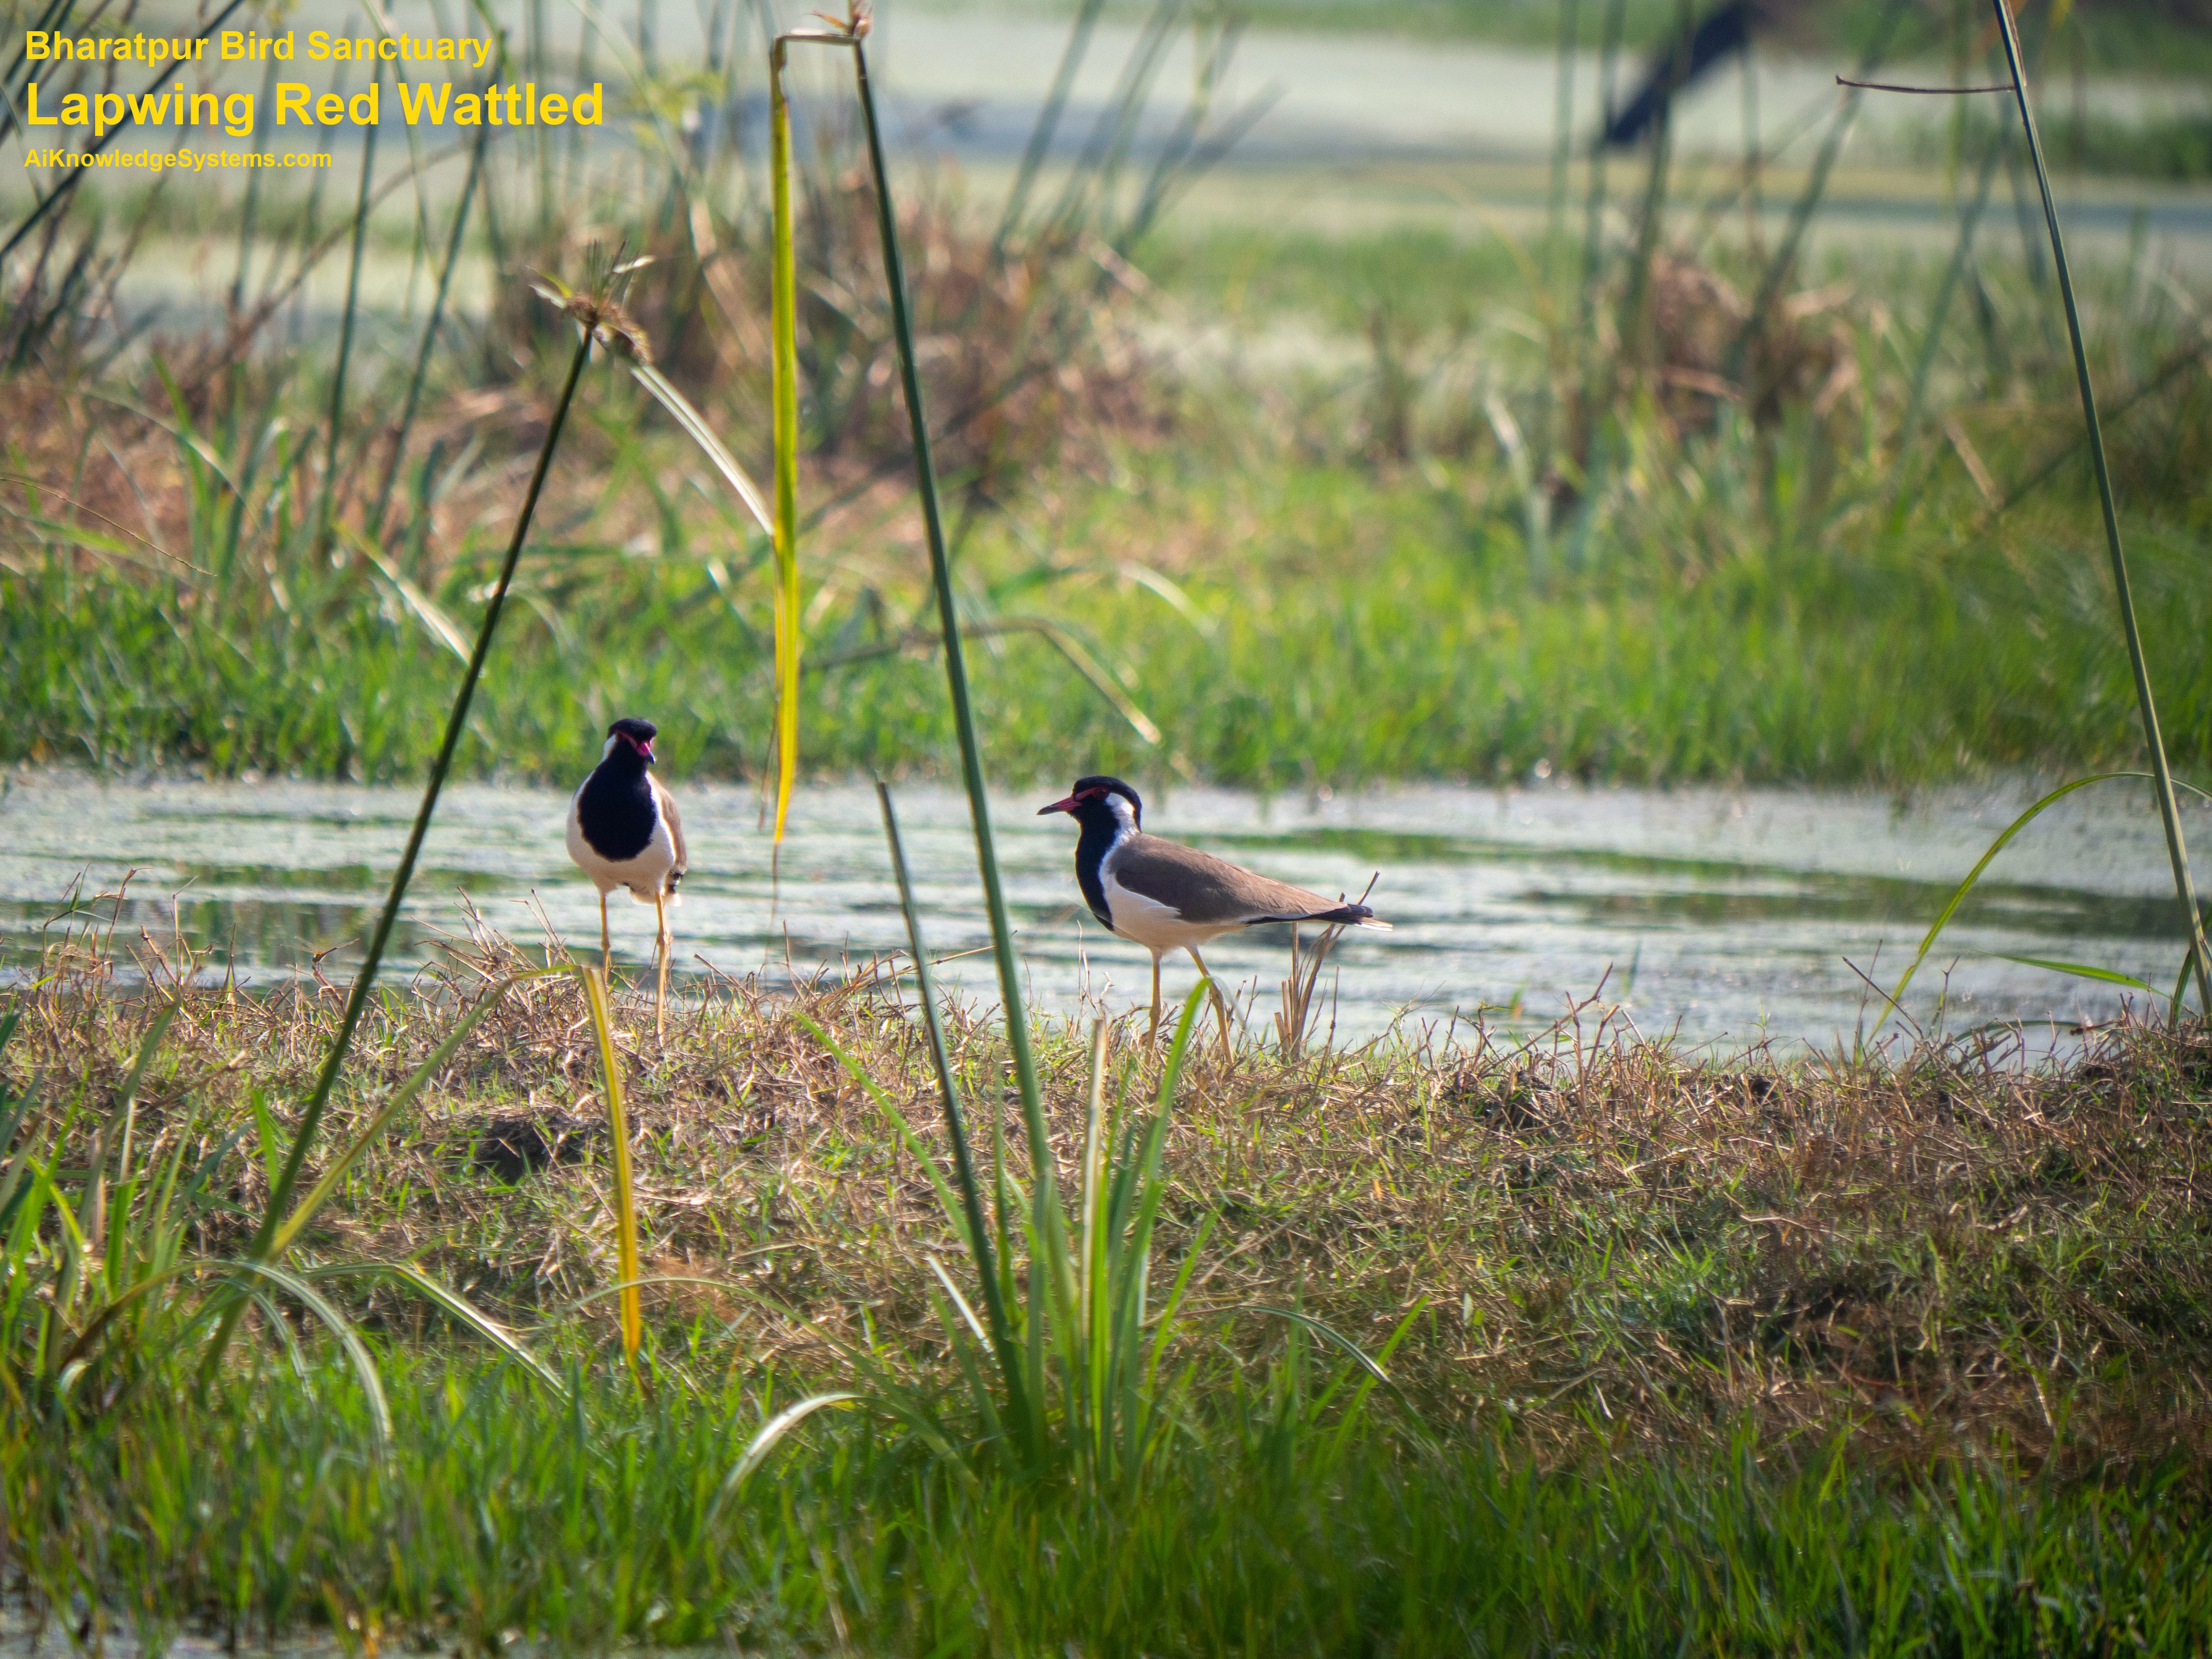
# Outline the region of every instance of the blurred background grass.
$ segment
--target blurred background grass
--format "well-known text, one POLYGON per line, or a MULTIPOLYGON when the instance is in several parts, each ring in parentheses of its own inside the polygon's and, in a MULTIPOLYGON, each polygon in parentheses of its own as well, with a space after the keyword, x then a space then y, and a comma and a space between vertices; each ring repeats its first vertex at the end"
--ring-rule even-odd
MULTIPOLYGON (((1018 31, 995 13, 891 7, 883 33, 915 184, 907 228, 992 763, 1008 777, 1063 770, 1068 752, 1255 785, 1521 775, 1896 783, 2127 761, 2139 748, 2047 268, 1996 102, 1851 112, 1802 88, 1872 50, 1909 80, 1989 79, 1987 26, 1971 5, 1770 6, 1751 15, 1752 52, 1721 61, 1631 147, 1598 143, 1599 95, 1623 107, 1685 15, 1672 4, 1354 7, 1083 7, 1021 25, 1033 81, 1043 39, 1090 41, 1064 106, 1025 81, 994 105, 932 96, 976 67, 945 64, 935 30, 1018 31), (1570 114, 1504 139, 1440 134, 1428 149, 1342 127, 1284 54, 1311 38, 1357 52, 1467 50, 1489 83, 1570 114)), ((618 240, 655 256, 632 296, 660 363, 758 476, 766 475, 766 286, 757 70, 738 8, 709 5, 682 27, 647 8, 585 33, 527 6, 507 19, 510 76, 611 79, 622 117, 605 136, 502 131, 471 182, 469 147, 393 125, 371 162, 372 216, 353 222, 359 148, 310 186, 276 173, 136 185, 98 175, 52 209, 9 259, 0 357, 15 408, 0 544, 0 640, 15 696, 5 757, 390 779, 420 770, 549 394, 563 324, 523 282, 618 240)), ((694 450, 621 372, 594 369, 463 757, 471 769, 565 776, 613 714, 644 708, 671 728, 670 769, 745 775, 761 767, 769 691, 765 544, 694 450)), ((2110 3, 2025 14, 2088 253, 2091 340, 2172 752, 2185 770, 2212 761, 2203 563, 2212 449, 2189 52, 2206 34, 2186 10, 2110 3)), ((824 771, 941 772, 949 752, 866 189, 848 122, 803 93, 805 766, 824 771)), ((1353 90, 1392 58, 1345 59, 1353 90)))

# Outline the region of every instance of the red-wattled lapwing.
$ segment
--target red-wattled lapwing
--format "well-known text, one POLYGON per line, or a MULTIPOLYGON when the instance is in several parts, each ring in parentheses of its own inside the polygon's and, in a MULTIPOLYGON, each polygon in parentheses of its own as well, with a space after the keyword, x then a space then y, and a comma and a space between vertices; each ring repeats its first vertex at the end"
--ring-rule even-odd
POLYGON ((574 796, 567 825, 567 848, 573 860, 592 878, 599 890, 602 925, 603 974, 611 962, 606 901, 613 890, 626 887, 635 902, 653 903, 657 912, 657 975, 656 1034, 662 1030, 671 942, 665 908, 678 901, 677 887, 689 868, 680 818, 672 796, 651 774, 657 728, 649 720, 626 717, 611 724, 601 760, 574 796))
MULTIPOLYGON (((1074 862, 1079 884, 1091 911, 1111 932, 1144 945, 1152 956, 1152 1035, 1156 1038, 1161 1013, 1160 964, 1163 955, 1177 948, 1188 951, 1202 975, 1212 978, 1196 947, 1225 933, 1267 922, 1308 922, 1388 928, 1366 905, 1336 900, 1243 869, 1210 854, 1141 831, 1142 801, 1133 788, 1117 777, 1094 775, 1078 779, 1069 797, 1040 809, 1039 815, 1069 812, 1081 827, 1074 862)), ((1217 988, 1215 997, 1226 1052, 1229 1038, 1226 1010, 1217 988)))

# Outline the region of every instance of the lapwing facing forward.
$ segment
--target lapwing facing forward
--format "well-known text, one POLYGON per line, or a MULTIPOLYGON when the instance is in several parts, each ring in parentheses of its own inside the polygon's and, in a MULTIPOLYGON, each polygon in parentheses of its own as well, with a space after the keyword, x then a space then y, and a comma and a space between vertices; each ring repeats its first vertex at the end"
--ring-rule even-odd
POLYGON ((602 926, 603 974, 611 962, 606 901, 615 888, 627 888, 635 902, 653 903, 657 914, 657 972, 656 1035, 663 1030, 671 940, 665 910, 678 901, 677 888, 689 867, 680 819, 672 794, 651 774, 657 727, 647 720, 624 717, 611 725, 601 760, 574 796, 567 825, 567 847, 571 859, 592 878, 599 890, 602 926))
MULTIPOLYGON (((1163 955, 1178 948, 1188 952, 1202 975, 1212 978, 1196 947, 1227 933, 1266 922, 1305 922, 1388 928, 1366 905, 1334 899, 1243 869, 1211 854, 1141 831, 1142 801, 1134 789, 1115 776, 1093 775, 1078 779, 1069 797, 1040 809, 1039 815, 1068 812, 1081 828, 1074 860, 1078 881, 1090 909, 1110 931, 1146 947, 1152 957, 1152 1035, 1156 1038, 1161 1013, 1160 966, 1163 955)), ((1228 1044, 1227 1016, 1217 988, 1216 1006, 1222 1020, 1224 1052, 1228 1044)))

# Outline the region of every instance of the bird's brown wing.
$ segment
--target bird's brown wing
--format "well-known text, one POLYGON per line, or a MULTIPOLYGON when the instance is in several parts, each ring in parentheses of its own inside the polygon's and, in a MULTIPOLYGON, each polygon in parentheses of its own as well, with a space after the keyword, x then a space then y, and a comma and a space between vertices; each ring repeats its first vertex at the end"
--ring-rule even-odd
POLYGON ((1127 840, 1115 854, 1111 871, 1115 881, 1139 896, 1174 909, 1183 921, 1204 926, 1237 926, 1268 921, 1322 920, 1351 923, 1367 920, 1371 914, 1364 906, 1352 905, 1242 868, 1206 852, 1141 832, 1127 840))
POLYGON ((688 855, 679 814, 672 793, 648 774, 661 815, 669 830, 674 853, 674 862, 667 878, 665 890, 672 891, 688 870, 688 855))

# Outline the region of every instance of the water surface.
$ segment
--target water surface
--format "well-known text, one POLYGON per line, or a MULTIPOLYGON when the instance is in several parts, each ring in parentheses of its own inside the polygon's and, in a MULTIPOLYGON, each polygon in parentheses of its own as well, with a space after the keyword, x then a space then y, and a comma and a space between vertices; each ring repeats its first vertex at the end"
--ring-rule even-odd
MULTIPOLYGON (((1642 1030, 1732 1047, 1765 1040, 1824 1046, 1851 1035, 1879 1009, 1861 973, 1891 986, 1953 886, 2029 797, 2018 789, 1938 793, 1906 805, 1870 795, 1784 791, 1437 787, 1312 799, 1185 788, 1149 800, 1146 825, 1329 894, 1364 889, 1394 931, 1354 933, 1338 948, 1326 1012, 1340 1040, 1373 1035, 1398 1020, 1545 1023, 1599 988, 1642 1030)), ((305 971, 346 975, 404 844, 414 792, 289 782, 105 781, 59 772, 9 777, 0 798, 0 972, 20 978, 62 928, 114 916, 118 945, 186 940, 219 972, 263 986, 305 971)), ((2132 784, 2075 796, 2044 816, 2002 854, 1907 999, 1914 1018, 1955 1030, 1990 1021, 2028 1022, 2045 1043, 2118 1008, 2117 988, 2005 959, 2027 956, 2087 963, 2167 985, 2179 963, 2178 920, 2156 820, 2132 784)), ((765 973, 769 980, 902 946, 903 931, 872 792, 854 786, 802 791, 775 885, 750 789, 689 783, 680 792, 694 866, 675 916, 679 972, 765 973)), ((596 942, 596 896, 563 852, 564 793, 471 784, 448 791, 395 937, 394 961, 421 965, 466 931, 470 905, 492 927, 528 943, 550 931, 580 950, 596 942)), ((1127 1009, 1148 997, 1148 957, 1103 932, 1082 907, 1072 876, 1073 825, 1033 813, 1056 789, 998 801, 999 843, 1033 998, 1040 1010, 1127 1009)), ((897 792, 931 946, 948 983, 980 1003, 996 995, 988 940, 963 798, 939 787, 897 792)), ((1287 959, 1281 929, 1220 940, 1206 954, 1267 1027, 1287 959)), ((618 898, 613 912, 618 963, 639 968, 651 958, 652 913, 618 898)), ((2189 813, 2197 846, 2212 846, 2212 813, 2189 813)), ((1170 995, 1194 973, 1183 958, 1169 964, 1170 995)))

